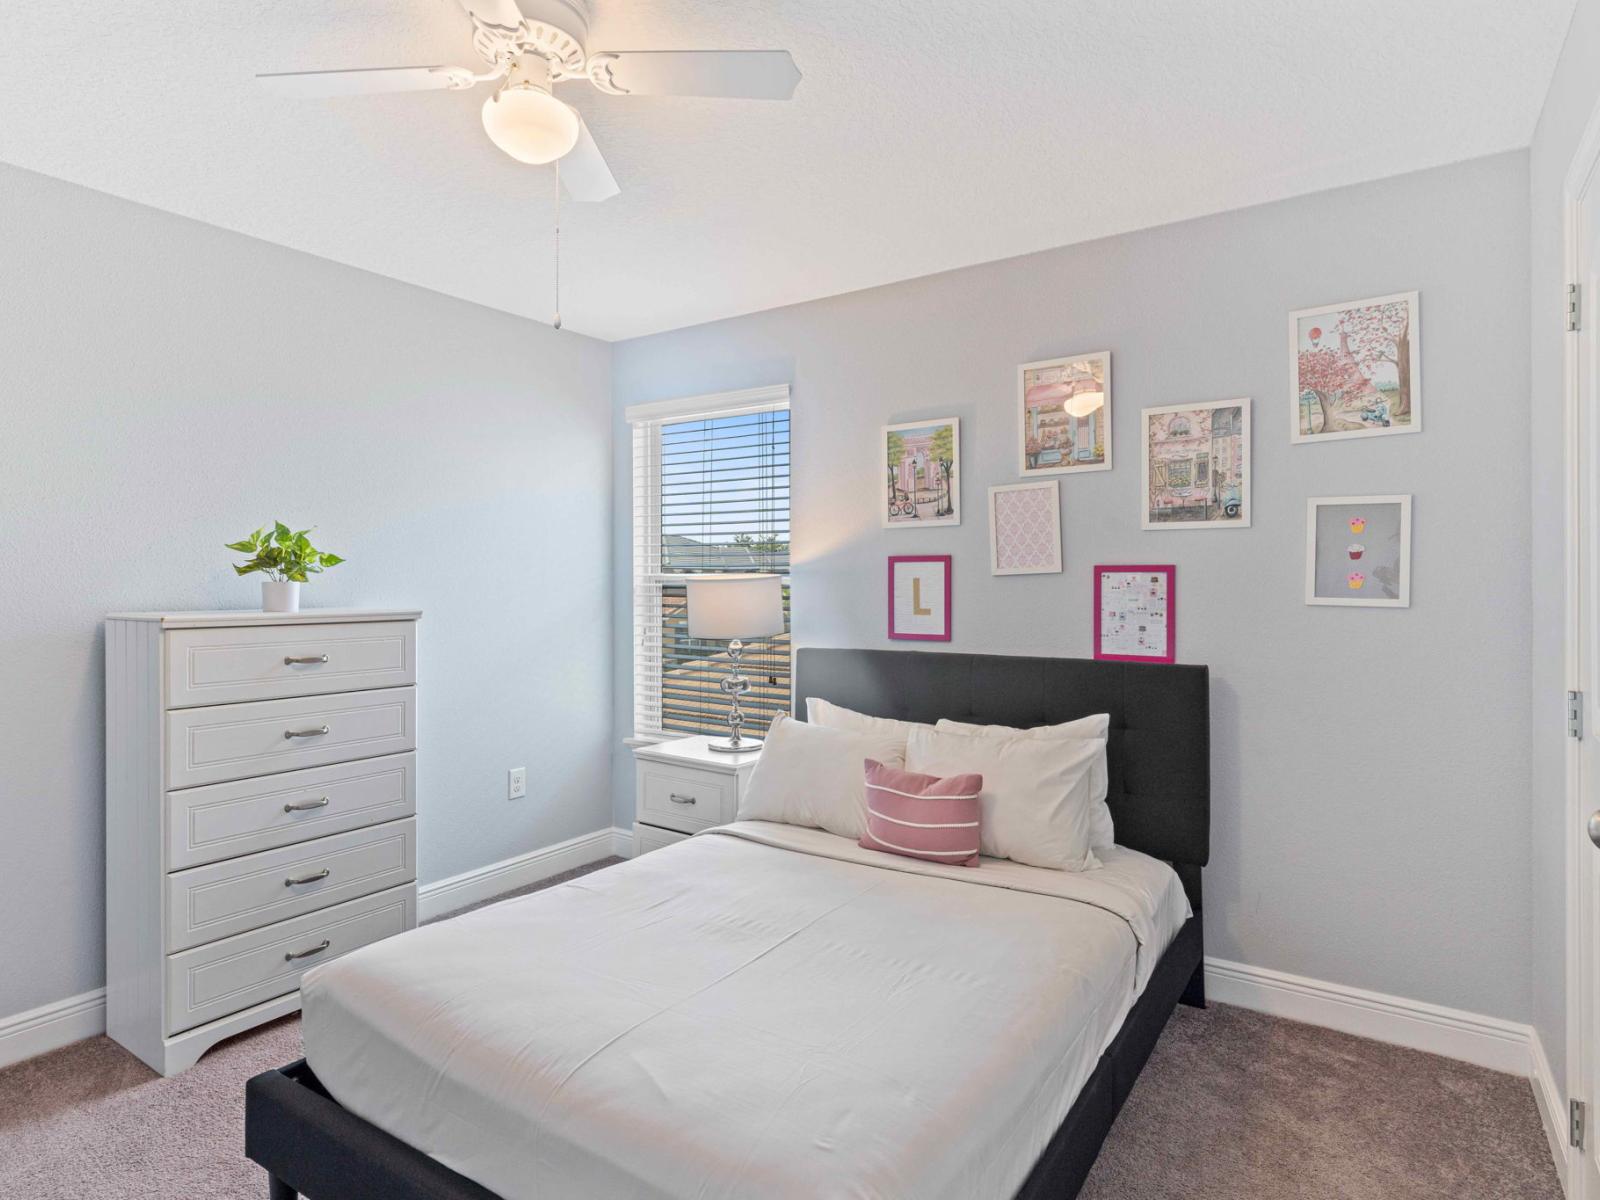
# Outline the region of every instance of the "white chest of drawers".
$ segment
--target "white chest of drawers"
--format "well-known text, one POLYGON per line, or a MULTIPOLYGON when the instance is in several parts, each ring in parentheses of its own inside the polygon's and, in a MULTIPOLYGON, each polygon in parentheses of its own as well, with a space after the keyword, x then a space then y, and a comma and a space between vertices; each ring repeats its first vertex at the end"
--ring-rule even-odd
POLYGON ((298 1009, 300 975, 311 966, 414 926, 416 914, 416 611, 326 609, 287 614, 249 612, 116 614, 106 624, 107 738, 107 1034, 163 1075, 176 1075, 226 1037, 298 1009))

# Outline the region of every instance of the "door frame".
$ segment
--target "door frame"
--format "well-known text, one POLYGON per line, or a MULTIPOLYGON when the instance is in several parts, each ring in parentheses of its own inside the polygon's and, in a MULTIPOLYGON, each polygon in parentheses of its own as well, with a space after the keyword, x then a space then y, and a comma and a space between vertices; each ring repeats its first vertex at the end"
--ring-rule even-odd
MULTIPOLYGON (((1600 1054, 1600 1035, 1588 1035, 1583 1017, 1590 1007, 1600 1012, 1600 997, 1585 996, 1587 981, 1596 977, 1587 956, 1596 951, 1596 937, 1586 937, 1589 915, 1584 893, 1585 854, 1594 854, 1584 831, 1585 794, 1581 755, 1586 739, 1600 734, 1596 710, 1600 705, 1600 669, 1586 694, 1579 738, 1565 739, 1565 1008, 1566 1014, 1565 1097, 1587 1101, 1589 1140, 1599 1135, 1594 1128, 1600 1097, 1587 1096, 1591 1056, 1600 1054)), ((1600 406, 1595 396, 1585 397, 1581 377, 1581 338, 1566 335, 1563 342, 1564 591, 1563 672, 1567 691, 1585 691, 1584 643, 1582 629, 1585 582, 1590 605, 1600 617, 1599 540, 1587 555, 1588 539, 1600 537, 1600 528, 1592 528, 1596 514, 1585 510, 1581 476, 1586 464, 1600 472, 1600 443, 1595 442, 1600 406)), ((1564 281, 1583 283, 1579 233, 1584 199, 1592 187, 1600 203, 1600 105, 1597 101, 1571 159, 1562 190, 1564 281)), ((1584 1196, 1585 1178, 1568 1143, 1565 1110, 1554 1115, 1561 1124, 1560 1146, 1565 1156, 1563 1178, 1568 1200, 1600 1200, 1600 1196, 1584 1196)), ((1581 321, 1585 326, 1600 316, 1600 297, 1580 293, 1581 321)), ((1600 668, 1600 646, 1590 646, 1591 665, 1600 668)), ((1542 319, 1543 305, 1534 297, 1533 318, 1542 319)), ((1590 503, 1594 505, 1599 488, 1591 489, 1590 503)), ((1600 259, 1600 245, 1590 251, 1600 259)), ((1591 265, 1600 274, 1600 262, 1591 265)))

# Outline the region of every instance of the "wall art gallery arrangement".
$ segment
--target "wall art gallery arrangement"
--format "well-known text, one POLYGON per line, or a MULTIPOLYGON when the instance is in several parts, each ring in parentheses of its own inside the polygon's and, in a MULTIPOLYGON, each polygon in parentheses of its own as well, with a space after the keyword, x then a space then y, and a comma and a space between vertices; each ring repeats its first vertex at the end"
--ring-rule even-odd
MULTIPOLYGON (((1419 293, 1412 291, 1297 310, 1289 314, 1290 442, 1299 445, 1422 431, 1419 293)), ((988 488, 989 571, 994 575, 1056 574, 1063 570, 1059 476, 1112 469, 1111 351, 1096 351, 1019 365, 1015 409, 1018 482, 988 488)), ((1252 435, 1250 398, 1146 406, 1140 413, 1140 530, 1247 529, 1251 524, 1252 435)), ((1407 608, 1410 602, 1411 495, 1307 497, 1305 599, 1307 605, 1407 608)), ((879 501, 883 527, 901 529, 960 524, 960 422, 953 417, 886 425, 879 457, 887 472, 879 501)), ((1175 662, 1175 568, 1169 564, 1094 568, 1094 655, 1127 661, 1175 662)), ((892 556, 889 560, 889 637, 950 641, 951 556, 892 556)))

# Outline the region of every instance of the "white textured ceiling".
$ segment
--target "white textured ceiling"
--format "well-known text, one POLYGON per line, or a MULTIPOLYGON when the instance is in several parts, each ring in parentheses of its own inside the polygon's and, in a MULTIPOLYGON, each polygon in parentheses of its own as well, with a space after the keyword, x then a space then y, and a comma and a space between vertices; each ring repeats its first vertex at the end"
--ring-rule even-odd
MULTIPOLYGON (((628 337, 1528 145, 1575 0, 594 0, 589 49, 789 48, 805 76, 792 103, 604 96, 581 82, 557 90, 583 111, 624 192, 599 206, 564 205, 563 314, 567 327, 609 339, 628 337)), ((478 66, 456 0, 167 0, 87 6, 62 0, 0 1, 0 160, 545 322, 551 315, 551 169, 516 165, 486 141, 478 116, 485 90, 292 101, 264 93, 251 79, 256 71, 444 63, 478 66)))

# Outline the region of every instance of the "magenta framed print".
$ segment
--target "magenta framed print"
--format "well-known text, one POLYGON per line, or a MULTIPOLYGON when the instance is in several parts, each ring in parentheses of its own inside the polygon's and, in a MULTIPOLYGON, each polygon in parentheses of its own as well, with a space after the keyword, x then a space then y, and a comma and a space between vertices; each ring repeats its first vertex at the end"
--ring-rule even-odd
POLYGON ((1175 663, 1175 565, 1097 565, 1094 569, 1094 659, 1115 661, 1165 663, 1175 663))
POLYGON ((888 637, 892 639, 951 641, 951 555, 936 556, 890 556, 888 560, 888 637))

